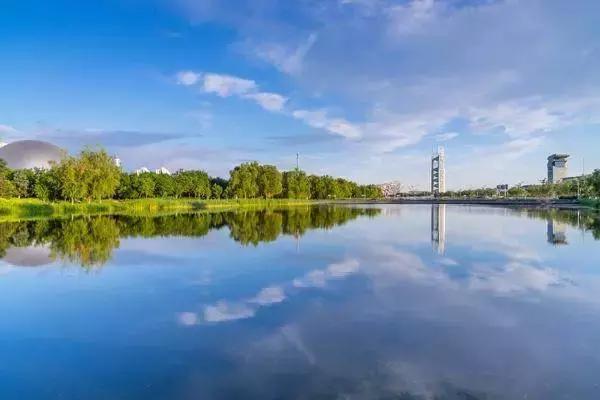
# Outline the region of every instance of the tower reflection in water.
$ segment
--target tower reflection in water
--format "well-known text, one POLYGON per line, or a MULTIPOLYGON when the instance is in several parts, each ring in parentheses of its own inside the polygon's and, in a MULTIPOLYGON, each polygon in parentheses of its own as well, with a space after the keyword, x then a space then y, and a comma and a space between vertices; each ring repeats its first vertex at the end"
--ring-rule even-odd
POLYGON ((439 255, 443 255, 445 253, 446 237, 446 229, 445 225, 446 219, 446 204, 432 204, 431 209, 431 239, 433 250, 437 252, 439 255))
POLYGON ((555 245, 564 245, 568 244, 567 238, 566 236, 567 224, 562 222, 556 221, 554 218, 550 217, 547 220, 547 239, 548 243, 555 245))

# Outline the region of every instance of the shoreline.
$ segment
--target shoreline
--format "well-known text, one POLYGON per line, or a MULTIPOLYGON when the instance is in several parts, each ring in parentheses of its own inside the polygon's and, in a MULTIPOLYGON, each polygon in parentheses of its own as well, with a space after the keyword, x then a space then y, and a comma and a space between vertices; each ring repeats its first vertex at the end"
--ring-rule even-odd
POLYGON ((82 202, 73 204, 69 202, 46 202, 36 199, 0 199, 0 221, 45 218, 57 218, 81 216, 114 215, 149 215, 156 216, 166 214, 200 212, 217 212, 231 210, 256 210, 313 205, 331 203, 317 200, 269 199, 208 200, 194 199, 150 198, 135 200, 104 200, 100 202, 82 202))
POLYGON ((346 204, 421 204, 425 205, 429 204, 490 206, 511 207, 540 208, 573 209, 582 209, 597 210, 600 205, 599 201, 591 200, 563 199, 543 199, 539 198, 521 199, 465 199, 443 198, 414 198, 412 199, 392 199, 370 200, 357 200, 339 201, 333 203, 346 204))
POLYGON ((232 210, 259 210, 286 207, 321 205, 374 205, 397 204, 440 204, 474 206, 520 207, 528 208, 581 209, 597 211, 600 204, 597 200, 533 199, 413 199, 390 199, 370 200, 364 199, 330 200, 261 199, 236 199, 211 200, 191 199, 152 198, 135 200, 105 200, 101 202, 82 202, 73 204, 69 202, 46 202, 35 199, 0 199, 0 221, 4 221, 43 218, 55 218, 81 216, 110 215, 158 215, 185 212, 216 212, 232 210))

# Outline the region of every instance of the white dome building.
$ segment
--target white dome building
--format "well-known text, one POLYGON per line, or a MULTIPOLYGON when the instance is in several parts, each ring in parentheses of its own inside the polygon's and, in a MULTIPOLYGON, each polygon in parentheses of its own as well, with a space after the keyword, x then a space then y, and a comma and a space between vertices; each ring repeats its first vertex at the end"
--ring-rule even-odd
POLYGON ((46 265, 52 263, 54 260, 51 249, 47 246, 41 246, 31 245, 33 246, 21 247, 11 247, 7 249, 4 257, 2 257, 0 262, 3 262, 12 266, 23 267, 34 267, 46 265))
POLYGON ((60 148, 48 142, 33 140, 23 140, 9 143, 4 146, 0 147, 0 159, 4 160, 9 168, 14 169, 31 169, 35 168, 48 169, 51 167, 51 162, 58 162, 68 153, 60 148))

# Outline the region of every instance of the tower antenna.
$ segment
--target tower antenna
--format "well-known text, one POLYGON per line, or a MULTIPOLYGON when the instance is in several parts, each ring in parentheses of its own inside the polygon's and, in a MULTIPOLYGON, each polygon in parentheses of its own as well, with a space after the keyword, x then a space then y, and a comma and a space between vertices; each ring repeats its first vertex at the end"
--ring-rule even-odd
POLYGON ((297 152, 296 157, 296 170, 299 170, 299 152, 297 152))

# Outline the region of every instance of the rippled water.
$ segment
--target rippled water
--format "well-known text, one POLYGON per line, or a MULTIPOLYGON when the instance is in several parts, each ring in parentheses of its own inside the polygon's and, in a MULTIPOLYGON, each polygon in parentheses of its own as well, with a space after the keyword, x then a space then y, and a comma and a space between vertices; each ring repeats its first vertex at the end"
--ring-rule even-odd
POLYGON ((258 212, 165 216, 153 218, 105 217, 0 223, 0 399, 404 399, 600 399, 600 241, 600 219, 588 213, 451 206, 390 206, 364 208, 320 207, 258 212))

